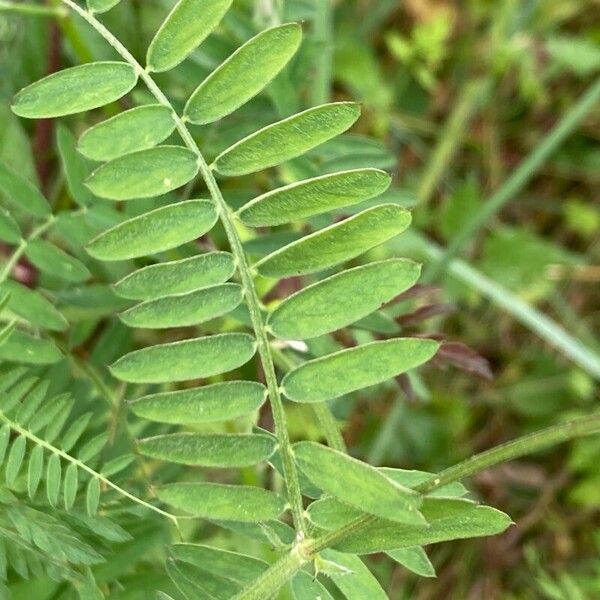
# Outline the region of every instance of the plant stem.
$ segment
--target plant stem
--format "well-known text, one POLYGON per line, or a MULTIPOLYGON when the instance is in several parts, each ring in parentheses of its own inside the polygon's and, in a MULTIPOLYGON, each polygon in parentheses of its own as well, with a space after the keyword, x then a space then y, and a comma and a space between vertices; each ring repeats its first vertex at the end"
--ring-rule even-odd
POLYGON ((467 242, 472 239, 483 226, 517 194, 518 194, 539 170, 546 161, 575 129, 600 98, 600 78, 598 78, 546 136, 543 140, 520 165, 503 185, 483 206, 473 219, 464 224, 438 261, 429 267, 424 274, 423 281, 430 282, 438 278, 445 270, 451 259, 458 254, 467 242))
POLYGON ((277 379, 269 342, 252 273, 239 236, 234 223, 235 216, 225 201, 213 174, 186 125, 176 112, 170 102, 149 74, 115 36, 90 13, 71 0, 61 0, 90 24, 134 69, 158 102, 169 108, 172 112, 178 132, 186 146, 196 155, 200 172, 207 186, 213 201, 217 207, 232 251, 237 260, 239 273, 245 290, 247 304, 256 338, 257 346, 267 385, 275 426, 275 433, 277 437, 281 454, 286 485, 294 523, 299 538, 304 538, 306 529, 301 492, 287 427, 285 413, 277 379))

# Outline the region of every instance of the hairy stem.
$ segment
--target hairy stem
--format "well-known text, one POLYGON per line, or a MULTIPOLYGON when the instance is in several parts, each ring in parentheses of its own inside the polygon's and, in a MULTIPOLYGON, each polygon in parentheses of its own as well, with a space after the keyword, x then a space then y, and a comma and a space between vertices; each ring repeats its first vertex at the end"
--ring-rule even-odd
POLYGON ((236 258, 257 343, 258 351, 265 375, 275 426, 275 433, 277 437, 281 454, 286 485, 295 527, 300 538, 304 537, 306 531, 301 492, 287 427, 285 413, 277 379, 269 342, 252 273, 239 236, 234 223, 234 213, 226 203, 214 176, 190 132, 182 119, 176 112, 168 99, 149 74, 118 39, 91 14, 71 0, 60 0, 84 19, 112 46, 123 59, 133 67, 157 101, 167 107, 172 111, 178 133, 187 147, 196 155, 200 173, 219 212, 232 252, 236 258))

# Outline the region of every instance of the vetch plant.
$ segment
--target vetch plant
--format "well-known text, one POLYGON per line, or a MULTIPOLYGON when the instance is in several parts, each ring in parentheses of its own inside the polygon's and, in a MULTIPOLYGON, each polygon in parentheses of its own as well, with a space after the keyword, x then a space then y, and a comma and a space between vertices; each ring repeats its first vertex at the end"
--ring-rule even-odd
POLYGON ((60 3, 94 29, 120 58, 65 68, 23 88, 14 98, 12 112, 26 120, 62 117, 104 107, 134 93, 152 101, 117 112, 85 130, 77 140, 65 126, 58 130, 58 143, 75 210, 56 210, 34 186, 8 166, 0 165, 0 186, 11 211, 0 213, 0 237, 14 249, 0 276, 4 310, 10 315, 1 335, 0 357, 9 363, 0 380, 0 453, 6 469, 0 500, 7 510, 0 518, 0 578, 8 566, 24 578, 40 570, 54 580, 71 582, 82 598, 103 597, 116 588, 121 574, 101 567, 106 558, 89 540, 96 535, 118 555, 128 535, 120 522, 165 523, 183 540, 169 546, 165 566, 171 581, 131 582, 129 590, 164 598, 276 598, 288 585, 295 599, 330 598, 331 581, 347 599, 387 597, 359 556, 383 552, 419 575, 433 575, 424 545, 501 533, 512 523, 509 515, 473 500, 461 481, 489 466, 600 430, 598 414, 569 422, 482 453, 437 474, 372 466, 349 455, 328 402, 389 380, 429 362, 440 346, 433 338, 374 335, 354 346, 321 351, 312 343, 378 314, 380 308, 417 283, 421 268, 411 261, 397 257, 357 264, 351 262, 408 229, 412 217, 406 209, 380 199, 391 183, 388 173, 371 167, 310 174, 258 195, 237 209, 225 200, 224 184, 304 156, 352 127, 360 117, 360 106, 350 101, 313 106, 257 129, 218 153, 209 164, 196 140, 198 130, 225 118, 262 92, 293 59, 303 39, 300 23, 279 24, 253 36, 199 84, 180 109, 162 89, 160 75, 177 67, 220 25, 233 0, 179 0, 156 32, 142 65, 98 17, 119 2, 89 0, 86 7, 64 0, 60 3), (141 331, 137 348, 126 353, 110 335, 103 340, 120 354, 110 365, 110 386, 91 360, 72 351, 99 319, 116 314, 126 327, 141 331), (74 384, 68 394, 51 395, 52 371, 41 376, 34 370, 66 360, 108 401, 108 418, 100 418, 98 406, 74 384), (312 227, 252 261, 246 245, 247 232, 305 222, 312 227), (327 443, 291 440, 285 404, 313 409, 327 443), (236 551, 194 543, 194 527, 204 522, 229 533, 236 551), (24 255, 44 276, 34 290, 11 275, 24 255), (286 278, 309 283, 284 299, 266 307, 265 296, 286 278), (196 239, 219 235, 221 229, 228 248, 200 252, 196 239), (58 297, 73 315, 86 314, 76 328, 49 298, 58 297), (300 362, 289 346, 303 341, 314 356, 300 362), (256 415, 268 402, 273 430, 258 425, 256 415), (262 558, 243 553, 245 537, 263 546, 262 558), (111 388, 116 380, 128 396, 126 408, 111 388), (93 278, 113 285, 76 287, 93 278), (133 427, 122 416, 127 410, 140 418, 133 427), (141 206, 133 215, 113 202, 141 206), (351 217, 326 220, 344 208, 351 217), (118 438, 130 446, 123 452, 113 442, 118 438), (208 193, 194 195, 200 180, 208 193), (276 550, 272 562, 265 561, 270 547, 276 550), (248 366, 253 361, 260 367, 256 376, 248 366))

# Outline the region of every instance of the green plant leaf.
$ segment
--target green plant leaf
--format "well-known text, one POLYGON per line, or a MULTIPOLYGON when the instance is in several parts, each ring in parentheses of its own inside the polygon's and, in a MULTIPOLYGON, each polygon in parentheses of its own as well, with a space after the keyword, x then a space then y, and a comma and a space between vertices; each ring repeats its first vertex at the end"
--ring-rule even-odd
POLYGON ((103 432, 88 440, 79 450, 77 453, 77 457, 81 463, 87 463, 97 456, 98 456, 105 446, 108 440, 108 436, 107 432, 103 432))
POLYGON ((282 390, 288 398, 297 402, 319 402, 335 398, 351 392, 384 382, 389 379, 425 363, 433 357, 440 346, 435 340, 425 339, 401 338, 369 343, 362 346, 343 350, 305 363, 287 374, 282 381, 282 390))
POLYGON ((178 509, 199 517, 217 520, 251 522, 266 521, 276 519, 283 511, 285 507, 285 502, 283 498, 272 492, 257 487, 215 484, 211 483, 176 483, 157 488, 157 497, 162 501, 178 509))
POLYGON ((347 600, 388 600, 388 597, 375 577, 358 557, 340 553, 330 549, 322 553, 323 558, 336 564, 344 568, 344 572, 337 575, 332 573, 331 579, 343 594, 347 600))
POLYGON ((170 560, 167 564, 167 571, 174 584, 187 600, 227 600, 233 598, 240 590, 240 586, 236 583, 230 580, 216 576, 209 572, 200 568, 194 564, 188 562, 175 560, 170 560))
POLYGON ((85 413, 72 422, 63 435, 61 446, 65 452, 69 452, 75 445, 87 428, 92 416, 92 413, 85 413))
MULTIPOLYGON (((64 124, 60 124, 57 128, 57 141, 60 157, 70 193, 74 200, 82 207, 91 207, 97 200, 87 187, 83 184, 91 172, 91 168, 87 160, 76 151, 76 138, 68 128, 64 124)), ((59 216, 58 219, 63 219, 73 216, 68 211, 59 216)), ((57 224, 58 229, 61 225, 60 220, 57 224)))
POLYGON ((0 465, 4 464, 4 460, 10 439, 11 434, 11 430, 10 426, 6 424, 0 428, 0 465))
POLYGON ((119 157, 101 166, 92 173, 86 183, 91 191, 99 197, 114 200, 126 200, 159 196, 182 186, 194 178, 198 170, 198 165, 196 155, 188 149, 180 146, 169 146, 165 145, 143 150, 119 157))
POLYGON ((373 312, 416 283, 420 274, 420 266, 412 261, 400 259, 388 259, 347 270, 311 285, 287 298, 275 308, 268 318, 268 325, 274 335, 287 340, 306 339, 323 335, 350 325, 373 312))
POLYGON ((304 237, 274 252, 257 263, 256 267, 262 276, 278 278, 313 273, 332 267, 356 257, 401 233, 409 226, 411 219, 409 212, 395 205, 387 204, 366 210, 341 222, 330 226, 304 237))
POLYGON ((425 519, 417 510, 421 503, 421 498, 419 494, 389 479, 375 468, 343 453, 314 442, 301 442, 294 445, 293 449, 297 464, 312 483, 327 493, 349 505, 378 516, 403 523, 425 523, 425 519))
MULTIPOLYGON (((378 468, 384 475, 406 487, 415 488, 421 484, 431 479, 435 474, 427 472, 415 470, 408 470, 384 467, 378 468)), ((460 497, 466 495, 468 492, 467 488, 460 482, 454 482, 439 488, 428 494, 429 497, 460 497)))
POLYGON ((14 418, 17 423, 24 425, 26 425, 31 417, 36 413, 44 400, 49 386, 49 381, 45 380, 40 380, 34 387, 29 390, 26 396, 19 405, 17 412, 14 418))
POLYGON ((412 572, 423 577, 436 577, 435 569, 432 564, 423 548, 419 546, 413 546, 411 547, 401 548, 387 552, 391 558, 412 572))
POLYGON ((63 279, 67 281, 76 283, 84 281, 92 275, 87 268, 82 262, 68 254, 53 244, 44 239, 37 239, 29 242, 25 254, 32 264, 42 271, 49 274, 63 279))
POLYGON ((304 571, 301 571, 292 579, 291 586, 292 593, 294 600, 334 600, 333 597, 321 583, 315 577, 304 571))
POLYGON ((196 325, 228 313, 238 306, 243 298, 242 288, 239 284, 230 283, 209 287, 186 294, 175 295, 148 301, 134 307, 119 315, 123 323, 131 327, 148 328, 156 329, 196 325))
POLYGON ((42 475, 44 463, 44 452, 42 446, 36 445, 31 452, 28 465, 28 482, 27 480, 28 495, 32 500, 35 495, 42 475))
POLYGON ((147 56, 147 70, 157 72, 166 71, 174 67, 185 59, 217 26, 232 4, 232 0, 179 0, 167 17, 154 37, 148 49, 147 56))
POLYGON ((241 140, 218 156, 213 163, 213 168, 222 175, 237 176, 252 173, 274 166, 301 155, 346 130, 354 124, 360 115, 360 106, 354 103, 343 102, 322 105, 305 111, 266 127, 241 140))
POLYGON ((249 202, 237 213, 244 224, 255 227, 280 225, 296 221, 368 200, 382 194, 390 185, 391 177, 383 171, 376 169, 356 169, 322 176, 298 182, 269 192, 249 202))
POLYGON ((106 12, 118 4, 121 0, 87 0, 87 6, 91 12, 100 13, 106 12))
POLYGON ((53 342, 46 340, 32 337, 21 331, 15 330, 11 334, 0 347, 0 359, 20 363, 40 365, 52 364, 57 362, 62 359, 62 355, 60 351, 53 342))
POLYGON ((253 412, 259 409, 266 400, 266 388, 261 383, 246 381, 231 381, 185 390, 155 394, 144 397, 130 403, 131 410, 138 416, 154 421, 175 424, 191 424, 230 420, 253 412))
POLYGON ((255 96, 281 71, 298 49, 302 36, 302 30, 299 24, 287 23, 261 32, 241 47, 200 84, 187 102, 184 112, 184 119, 196 124, 207 124, 226 116, 255 96))
POLYGON ((165 251, 197 239, 212 228, 216 221, 217 215, 214 205, 209 200, 189 200, 159 208, 126 221, 101 234, 88 244, 87 250, 90 255, 99 260, 114 261, 136 258, 165 251))
POLYGON ((228 280, 233 274, 235 270, 235 264, 232 254, 225 252, 214 252, 181 260, 151 265, 138 270, 125 277, 114 285, 115 292, 121 297, 136 300, 151 300, 166 296, 185 293, 222 283, 228 280))
POLYGON ((88 129, 82 134, 79 140, 78 149, 87 158, 98 161, 108 161, 130 153, 154 147, 168 137, 175 130, 175 123, 172 112, 168 107, 158 104, 152 104, 137 107, 123 112, 88 129))
POLYGON ((76 498, 78 485, 78 466, 74 463, 70 463, 67 468, 65 474, 63 488, 63 496, 65 509, 68 513, 72 508, 76 498))
POLYGON ((12 107, 13 112, 19 116, 27 118, 49 118, 78 113, 103 106, 117 100, 129 92, 137 83, 137 74, 129 64, 121 62, 93 62, 65 69, 50 75, 24 88, 15 95, 12 107))
POLYGON ((275 451, 276 441, 272 436, 261 434, 212 434, 176 433, 147 438, 139 441, 138 446, 141 453, 149 457, 185 465, 218 468, 244 467, 255 465, 270 458, 275 451))
POLYGON ((92 516, 92 515, 96 514, 98 508, 100 497, 100 480, 96 477, 92 477, 89 481, 86 490, 86 508, 88 515, 92 516))
POLYGON ((62 474, 62 468, 60 458, 57 454, 52 453, 47 463, 46 476, 46 488, 48 500, 52 507, 56 507, 60 493, 62 474))
POLYGON ((226 333, 207 337, 194 339, 154 346, 131 352, 118 360, 109 368, 114 376, 121 380, 136 383, 159 383, 181 381, 208 377, 230 371, 246 363, 256 352, 256 342, 250 335, 238 333, 226 333))
MULTIPOLYGON (((0 240, 10 244, 16 244, 20 242, 22 236, 21 231, 17 223, 10 214, 9 212, 4 209, 0 208, 0 240)), ((2 167, 0 162, 0 172, 2 167)), ((0 179, 2 177, 0 173, 0 179)))
POLYGON ((6 462, 5 478, 6 484, 9 488, 13 486, 21 468, 25 454, 26 446, 26 438, 20 434, 12 443, 8 455, 6 462))
POLYGON ((14 171, 4 163, 0 161, 0 192, 6 200, 8 202, 15 207, 37 217, 47 217, 51 212, 51 208, 47 201, 40 191, 29 181, 19 174, 14 171))

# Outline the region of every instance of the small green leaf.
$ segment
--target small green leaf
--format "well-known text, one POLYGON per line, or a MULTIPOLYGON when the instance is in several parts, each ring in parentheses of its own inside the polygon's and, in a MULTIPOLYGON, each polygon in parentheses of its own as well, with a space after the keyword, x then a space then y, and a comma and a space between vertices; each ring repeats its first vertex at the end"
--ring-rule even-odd
POLYGON ((129 64, 121 62, 94 62, 70 68, 52 74, 26 87, 16 94, 12 107, 13 112, 19 116, 29 118, 49 118, 78 113, 103 106, 117 100, 129 92, 137 83, 137 74, 129 64))
POLYGON ((47 463, 46 478, 46 488, 48 500, 52 507, 56 507, 58 500, 60 491, 62 474, 62 468, 60 458, 57 454, 52 453, 47 463))
POLYGON ((19 319, 14 319, 5 325, 0 328, 0 346, 6 342, 12 334, 15 329, 19 319))
POLYGON ((436 576, 435 569, 432 564, 423 548, 419 546, 413 546, 399 549, 386 552, 391 558, 412 572, 423 577, 431 578, 436 576))
POLYGON ((78 149, 84 156, 97 161, 108 161, 130 153, 154 147, 168 137, 175 128, 175 123, 171 109, 163 105, 156 104, 137 107, 121 113, 86 130, 79 139, 78 149))
POLYGON ((50 383, 48 380, 41 380, 29 391, 21 403, 15 416, 15 421, 22 425, 26 425, 30 418, 37 412, 45 397, 50 383))
POLYGON ((351 392, 384 382, 389 379, 425 363, 433 357, 440 346, 435 340, 425 339, 401 338, 369 343, 361 346, 340 351, 305 363, 287 374, 283 379, 282 388, 288 398, 297 402, 319 402, 335 398, 351 392))
POLYGON ((184 60, 217 26, 232 4, 232 0, 179 0, 167 17, 153 39, 148 49, 147 56, 147 70, 157 72, 166 71, 174 67, 184 60))
POLYGON ((26 438, 20 434, 12 443, 8 455, 6 463, 5 479, 7 487, 12 487, 18 475, 22 465, 26 448, 26 438))
POLYGON ((335 266, 356 257, 403 232, 410 225, 411 217, 409 212, 395 205, 387 204, 366 210, 341 222, 330 226, 304 237, 274 252, 257 263, 256 267, 262 276, 278 278, 313 273, 335 266))
POLYGON ((87 0, 87 4, 90 11, 96 13, 101 13, 105 12, 109 10, 118 4, 121 0, 87 0))
POLYGON ((102 466, 101 473, 104 477, 111 477, 119 473, 128 467, 136 459, 135 455, 131 454, 124 454, 113 459, 109 461, 102 466))
POLYGON ((322 553, 323 558, 336 564, 343 568, 345 571, 338 575, 332 574, 331 578, 333 582, 339 589, 347 600, 388 600, 388 597, 375 577, 362 561, 359 557, 340 553, 330 549, 322 553))
POLYGON ((276 519, 283 511, 285 507, 285 502, 283 498, 272 492, 257 487, 215 484, 211 483, 177 483, 157 488, 157 495, 160 500, 178 509, 189 513, 197 517, 218 520, 249 522, 266 521, 276 519))
POLYGON ((292 593, 294 600, 333 600, 333 597, 321 583, 315 577, 304 571, 300 571, 293 579, 291 583, 292 593))
POLYGON ((0 360, 12 361, 19 363, 41 365, 52 364, 57 362, 62 359, 62 355, 60 351, 53 342, 37 338, 32 337, 20 331, 16 330, 4 342, 0 347, 0 360))
MULTIPOLYGON (((60 124, 57 129, 57 140, 60 157, 70 193, 74 200, 82 207, 88 207, 97 202, 96 198, 84 184, 91 171, 91 168, 87 160, 76 151, 76 138, 66 125, 60 124)), ((58 219, 72 217, 72 213, 68 212, 59 214, 58 219)), ((56 225, 59 229, 62 223, 59 221, 56 225)))
POLYGON ((166 296, 185 293, 226 282, 233 274, 235 269, 235 263, 232 255, 225 252, 214 252, 176 261, 161 263, 142 268, 132 273, 114 285, 115 292, 121 297, 134 300, 150 300, 166 296))
POLYGON ((425 523, 425 519, 417 510, 421 503, 420 495, 388 478, 375 468, 343 453, 314 442, 300 442, 293 446, 294 455, 299 467, 312 483, 328 494, 355 508, 385 518, 403 523, 425 523))
POLYGON ((238 306, 242 302, 243 294, 241 285, 230 283, 211 287, 185 294, 176 295, 145 302, 126 311, 120 315, 122 322, 131 327, 158 329, 196 325, 228 313, 238 306))
POLYGON ((105 446, 108 440, 108 435, 106 432, 102 432, 89 440, 78 450, 77 457, 81 463, 86 463, 98 456, 105 446))
POLYGON ((353 125, 360 115, 360 106, 354 103, 343 102, 322 105, 305 111, 266 127, 239 141, 216 158, 213 165, 214 169, 223 175, 234 176, 252 173, 274 166, 301 155, 344 131, 353 125))
POLYGON ((281 225, 355 204, 378 196, 388 188, 392 178, 383 171, 375 169, 359 169, 336 173, 298 182, 269 192, 251 201, 239 211, 239 217, 244 224, 255 227, 281 225))
POLYGON ((59 435, 71 412, 75 400, 68 394, 64 394, 59 397, 59 406, 53 419, 46 428, 44 438, 51 444, 59 435))
POLYGON ((89 481, 86 490, 86 508, 88 515, 92 516, 92 515, 96 514, 98 508, 100 497, 100 482, 97 477, 93 477, 89 481))
MULTIPOLYGON (((2 208, 0 208, 0 240, 10 244, 16 244, 20 242, 21 238, 21 231, 16 221, 12 217, 9 212, 2 208)), ((1 163, 0 168, 1 170, 1 163)), ((1 173, 0 178, 1 180, 1 173)))
POLYGON ((115 362, 110 368, 114 376, 123 381, 134 383, 158 383, 182 381, 208 377, 230 371, 246 363, 256 352, 256 342, 250 335, 238 333, 227 333, 212 336, 153 346, 129 353, 115 362))
POLYGON ((44 462, 44 452, 42 446, 36 445, 33 449, 29 458, 28 471, 28 480, 27 484, 29 496, 32 500, 37 491, 43 470, 44 462))
POLYGON ((302 36, 301 26, 295 23, 289 23, 263 31, 243 45, 204 81, 199 86, 190 98, 184 110, 184 119, 196 124, 207 124, 226 116, 255 96, 281 71, 298 49, 302 36))
POLYGON ((63 489, 64 503, 65 509, 67 512, 71 510, 76 499, 78 483, 78 466, 74 463, 70 463, 67 468, 65 474, 63 489))
POLYGON ((9 425, 4 425, 0 430, 0 465, 3 464, 6 453, 10 439, 11 429, 9 425))
POLYGON ((412 261, 400 259, 389 259, 346 270, 314 284, 285 299, 269 316, 268 325, 274 335, 282 339, 295 340, 312 338, 329 333, 347 326, 370 314, 416 283, 420 274, 420 266, 412 261))
POLYGON ((24 211, 34 216, 42 218, 48 216, 51 212, 51 208, 44 196, 32 183, 0 161, 0 192, 8 202, 15 207, 24 211))
MULTIPOLYGON (((408 470, 384 467, 378 468, 383 474, 404 486, 414 488, 436 476, 435 474, 416 470, 408 470)), ((461 482, 454 482, 439 488, 428 494, 428 497, 461 497, 468 493, 467 489, 461 482)))
POLYGON ((140 452, 146 456, 180 464, 216 468, 224 468, 243 467, 255 465, 270 458, 275 450, 276 442, 273 437, 262 434, 214 434, 174 433, 140 440, 138 444, 140 452))
POLYGON ((196 239, 212 228, 218 216, 213 204, 207 200, 190 200, 165 206, 126 221, 101 234, 88 244, 87 252, 96 259, 107 261, 115 261, 141 257, 171 249, 196 239))
POLYGON ((61 448, 68 453, 75 445, 87 428, 92 416, 92 413, 84 413, 69 425, 62 438, 61 448))
POLYGON ((30 420, 27 426, 28 430, 33 433, 36 433, 56 419, 63 407, 63 401, 70 399, 70 394, 67 393, 56 396, 44 403, 40 410, 36 411, 35 415, 30 420))
POLYGON ((131 409, 136 415, 153 421, 174 424, 191 424, 230 420, 253 412, 259 409, 266 400, 266 389, 261 383, 246 381, 232 381, 210 385, 199 388, 155 394, 138 399, 130 404, 131 409))
POLYGON ((182 186, 194 178, 199 169, 196 155, 186 148, 179 146, 168 146, 164 145, 136 152, 119 157, 101 166, 92 173, 86 183, 90 190, 99 197, 114 200, 126 200, 159 196, 182 186))
POLYGON ((76 283, 84 281, 89 278, 91 274, 85 265, 77 259, 71 256, 48 241, 40 239, 29 241, 25 254, 32 264, 36 266, 39 270, 67 281, 76 283))

